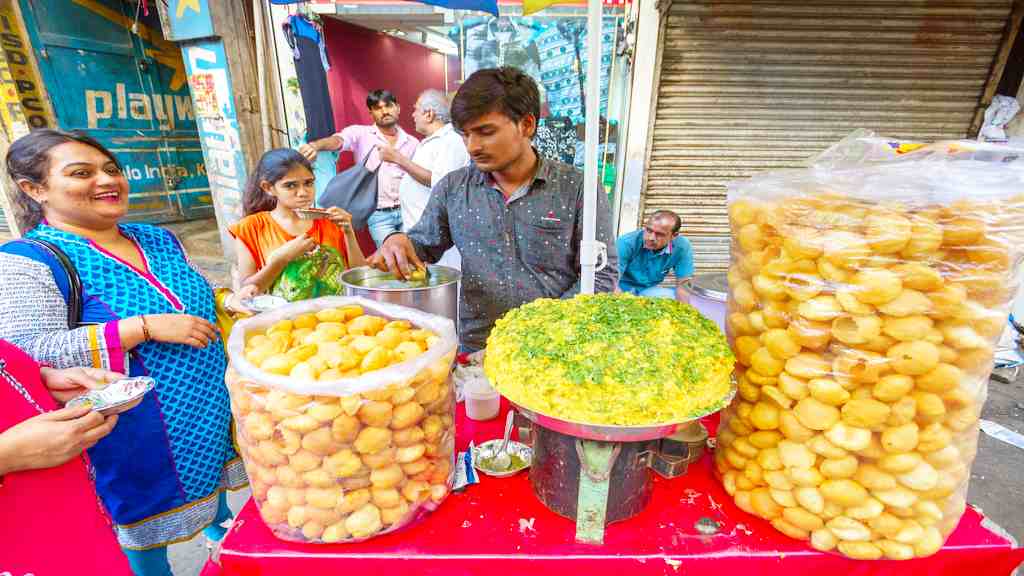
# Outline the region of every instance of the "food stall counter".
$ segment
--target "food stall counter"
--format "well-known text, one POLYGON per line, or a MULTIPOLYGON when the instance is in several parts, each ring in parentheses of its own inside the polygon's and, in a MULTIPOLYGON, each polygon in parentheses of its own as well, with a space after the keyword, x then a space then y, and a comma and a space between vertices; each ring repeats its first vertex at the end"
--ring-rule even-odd
MULTIPOLYGON (((899 573, 903 576, 957 576, 974 573, 994 576, 1010 574, 1024 558, 1024 552, 983 524, 984 517, 970 506, 945 547, 935 556, 907 561, 856 561, 814 550, 802 542, 787 538, 762 520, 738 509, 713 476, 711 456, 705 456, 680 478, 666 480, 655 475, 652 503, 636 517, 607 526, 604 546, 574 543, 575 523, 550 512, 534 495, 526 472, 510 478, 499 479, 482 476, 480 483, 449 496, 437 511, 405 529, 358 543, 326 545, 292 543, 276 539, 260 518, 252 500, 245 505, 225 539, 220 556, 223 576, 300 576, 344 570, 365 576, 406 574, 427 575, 559 575, 716 575, 732 573, 795 576, 833 574, 858 575, 899 573)), ((463 404, 459 404, 457 422, 458 450, 465 450, 471 440, 478 443, 501 436, 507 404, 503 399, 500 417, 482 423, 466 418, 463 404)), ((713 415, 706 424, 712 429, 718 418, 713 415)))

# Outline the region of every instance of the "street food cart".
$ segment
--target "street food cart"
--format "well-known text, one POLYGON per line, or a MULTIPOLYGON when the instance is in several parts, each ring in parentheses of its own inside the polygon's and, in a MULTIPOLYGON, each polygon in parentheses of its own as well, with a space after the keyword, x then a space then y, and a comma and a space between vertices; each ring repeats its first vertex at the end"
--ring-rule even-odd
MULTIPOLYGON (((323 545, 289 543, 276 539, 260 518, 253 501, 246 504, 226 537, 220 555, 223 575, 301 575, 334 570, 356 571, 362 574, 508 574, 520 572, 535 574, 666 574, 715 575, 727 572, 788 575, 853 574, 961 575, 970 573, 1007 574, 1024 559, 1024 550, 1014 548, 1007 538, 985 521, 981 513, 971 507, 944 549, 930 558, 908 561, 859 562, 812 549, 775 531, 768 523, 738 509, 713 475, 710 458, 705 457, 692 466, 685 476, 669 480, 654 475, 650 504, 637 516, 608 526, 603 546, 575 543, 575 523, 549 510, 534 496, 527 473, 504 479, 486 478, 461 493, 452 494, 436 512, 417 524, 396 533, 355 544, 323 545)), ((456 422, 458 450, 499 436, 508 404, 504 402, 501 417, 482 423, 467 419, 460 404, 456 422)), ((715 416, 704 420, 710 431, 715 431, 715 416)))

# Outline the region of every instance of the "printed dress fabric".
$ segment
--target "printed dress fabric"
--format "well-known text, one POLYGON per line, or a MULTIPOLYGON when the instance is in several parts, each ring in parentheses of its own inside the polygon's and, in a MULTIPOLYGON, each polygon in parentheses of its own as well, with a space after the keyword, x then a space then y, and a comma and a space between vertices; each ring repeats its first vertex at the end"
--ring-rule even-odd
MULTIPOLYGON (((582 99, 586 82, 588 57, 587 50, 587 31, 585 21, 561 20, 551 25, 537 35, 536 43, 540 56, 540 75, 551 117, 567 116, 578 122, 583 120, 585 103, 582 99)), ((616 27, 614 18, 604 18, 602 24, 602 36, 600 92, 600 109, 602 115, 607 115, 610 72, 616 27)))
POLYGON ((534 79, 538 83, 543 103, 545 86, 541 80, 541 63, 534 37, 541 26, 535 23, 533 19, 500 17, 474 22, 466 25, 464 66, 467 77, 479 69, 507 66, 516 67, 534 79))
POLYGON ((243 467, 233 447, 229 398, 224 382, 226 359, 223 345, 219 340, 204 348, 158 342, 144 342, 130 351, 122 350, 117 321, 142 314, 192 314, 216 323, 213 288, 191 264, 178 240, 170 233, 154 226, 132 224, 120 225, 121 233, 135 243, 147 266, 142 271, 86 239, 42 224, 27 235, 54 243, 67 254, 82 280, 82 326, 70 330, 67 324, 68 277, 58 263, 24 242, 8 242, 0 251, 0 336, 23 349, 38 361, 54 367, 93 366, 140 376, 145 374, 156 379, 156 388, 134 409, 123 414, 113 432, 89 450, 98 492, 115 523, 119 542, 125 549, 148 549, 187 539, 209 525, 216 516, 220 491, 242 487, 247 481, 243 467))
POLYGON ((575 23, 567 21, 554 23, 539 34, 536 42, 541 58, 541 81, 544 86, 550 115, 554 117, 568 117, 575 121, 582 117, 584 107, 580 82, 581 74, 577 65, 578 59, 583 57, 582 53, 577 54, 580 49, 586 50, 577 41, 581 31, 575 23))
POLYGON ((550 117, 540 119, 533 142, 534 145, 543 157, 561 162, 570 165, 574 163, 577 140, 577 133, 576 128, 571 119, 564 117, 557 118, 550 117))

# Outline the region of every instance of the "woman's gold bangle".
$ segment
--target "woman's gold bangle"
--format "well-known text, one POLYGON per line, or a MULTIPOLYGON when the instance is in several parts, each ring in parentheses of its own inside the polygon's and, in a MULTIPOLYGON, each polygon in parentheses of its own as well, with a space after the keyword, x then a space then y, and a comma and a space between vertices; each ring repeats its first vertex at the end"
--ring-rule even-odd
POLYGON ((147 324, 146 315, 140 316, 141 320, 144 341, 151 341, 151 335, 147 324))

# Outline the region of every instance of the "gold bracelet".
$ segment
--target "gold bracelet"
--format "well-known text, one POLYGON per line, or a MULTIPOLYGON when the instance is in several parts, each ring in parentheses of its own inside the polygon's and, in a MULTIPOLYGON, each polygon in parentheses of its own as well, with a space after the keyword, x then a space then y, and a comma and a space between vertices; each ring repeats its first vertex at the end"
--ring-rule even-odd
POLYGON ((151 337, 146 320, 146 316, 142 314, 141 318, 142 328, 144 341, 150 341, 151 337))

